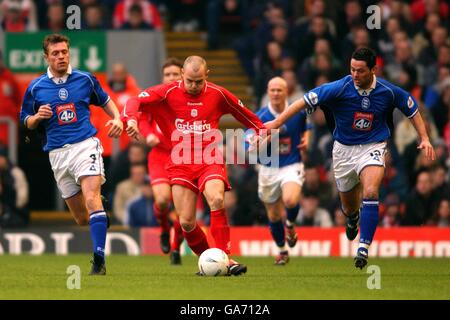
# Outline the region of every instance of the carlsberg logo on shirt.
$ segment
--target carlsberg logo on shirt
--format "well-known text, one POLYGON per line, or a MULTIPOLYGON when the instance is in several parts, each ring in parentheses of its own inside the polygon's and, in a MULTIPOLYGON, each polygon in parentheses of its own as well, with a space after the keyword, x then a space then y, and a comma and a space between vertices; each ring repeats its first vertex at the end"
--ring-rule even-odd
POLYGON ((191 124, 188 120, 186 123, 184 119, 176 119, 175 121, 175 125, 177 129, 185 134, 188 133, 202 133, 211 129, 211 125, 205 121, 196 121, 192 123, 191 124))

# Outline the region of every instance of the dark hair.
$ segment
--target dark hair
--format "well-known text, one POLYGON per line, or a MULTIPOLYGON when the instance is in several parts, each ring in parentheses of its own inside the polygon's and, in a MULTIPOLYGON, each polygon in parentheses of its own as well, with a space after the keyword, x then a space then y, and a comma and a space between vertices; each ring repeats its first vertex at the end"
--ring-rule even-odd
POLYGON ((162 71, 163 70, 168 67, 172 66, 176 66, 180 68, 180 70, 183 66, 183 62, 180 60, 174 57, 169 57, 164 63, 162 67, 162 71))
POLYGON ((376 65, 376 55, 375 51, 369 48, 363 47, 354 51, 351 58, 360 61, 365 61, 370 70, 371 69, 376 65))
POLYGON ((70 42, 69 38, 61 34, 50 34, 52 35, 48 35, 44 38, 43 45, 43 49, 45 54, 48 54, 48 47, 50 44, 54 44, 62 42, 66 42, 68 47, 70 47, 70 42))
POLYGON ((142 14, 143 12, 142 7, 138 4, 134 4, 129 7, 129 14, 135 13, 142 14))

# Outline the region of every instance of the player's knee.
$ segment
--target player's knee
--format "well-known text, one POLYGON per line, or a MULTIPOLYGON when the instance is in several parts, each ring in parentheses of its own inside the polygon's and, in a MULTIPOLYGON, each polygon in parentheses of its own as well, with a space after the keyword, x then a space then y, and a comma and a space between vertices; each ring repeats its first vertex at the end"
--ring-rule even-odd
POLYGON ((210 198, 208 202, 211 210, 218 210, 223 208, 224 206, 224 195, 222 194, 216 194, 211 197, 210 198))
POLYGON ((169 207, 170 202, 169 199, 164 199, 164 198, 162 199, 158 199, 156 202, 156 206, 162 211, 164 211, 168 209, 169 207))
POLYGON ((193 230, 194 229, 196 224, 195 220, 191 221, 183 221, 182 223, 180 218, 180 223, 183 230, 187 232, 189 232, 193 230))
POLYGON ((99 207, 102 207, 102 204, 100 196, 98 196, 92 193, 93 194, 86 194, 85 197, 85 202, 86 206, 89 211, 94 211, 99 210, 99 207))
POLYGON ((368 186, 364 188, 363 194, 363 198, 366 199, 378 199, 379 195, 378 188, 374 186, 368 186))
POLYGON ((299 200, 294 198, 288 198, 283 200, 284 204, 285 207, 289 209, 291 209, 295 207, 299 204, 299 200))

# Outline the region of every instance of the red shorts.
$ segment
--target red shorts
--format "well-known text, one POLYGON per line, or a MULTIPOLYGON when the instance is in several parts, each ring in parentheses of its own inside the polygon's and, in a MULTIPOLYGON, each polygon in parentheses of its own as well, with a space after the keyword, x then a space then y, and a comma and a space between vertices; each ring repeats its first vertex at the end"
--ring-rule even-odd
POLYGON ((170 159, 171 151, 166 149, 156 147, 152 149, 149 153, 148 158, 148 168, 149 176, 151 181, 151 185, 157 185, 155 184, 165 183, 170 184, 170 180, 166 168, 165 168, 168 163, 170 159))
POLYGON ((224 164, 215 164, 209 165, 203 164, 177 165, 170 163, 167 168, 171 185, 181 185, 190 189, 196 193, 203 192, 206 182, 210 180, 216 179, 223 180, 225 187, 225 191, 231 190, 231 187, 228 181, 226 167, 224 164))

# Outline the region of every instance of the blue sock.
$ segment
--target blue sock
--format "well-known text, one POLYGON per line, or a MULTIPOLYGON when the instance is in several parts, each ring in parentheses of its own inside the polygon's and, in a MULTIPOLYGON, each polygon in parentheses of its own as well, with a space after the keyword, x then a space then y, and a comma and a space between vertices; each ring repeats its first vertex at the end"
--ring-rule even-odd
POLYGON ((296 204, 298 205, 293 208, 286 208, 287 218, 291 225, 295 223, 297 217, 300 209, 300 204, 296 204))
POLYGON ((273 222, 269 221, 269 226, 272 236, 278 247, 284 247, 285 243, 285 232, 283 223, 281 219, 275 222, 273 222))
POLYGON ((104 258, 105 254, 105 247, 107 228, 107 218, 106 214, 103 210, 99 210, 91 213, 90 215, 90 219, 89 223, 90 227, 90 231, 93 244, 93 253, 104 258))
POLYGON ((379 201, 376 199, 363 199, 363 204, 361 212, 360 223, 360 245, 370 245, 373 239, 379 220, 379 201))

